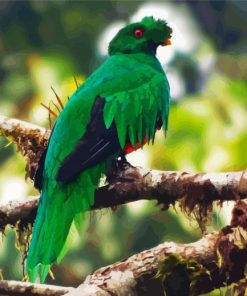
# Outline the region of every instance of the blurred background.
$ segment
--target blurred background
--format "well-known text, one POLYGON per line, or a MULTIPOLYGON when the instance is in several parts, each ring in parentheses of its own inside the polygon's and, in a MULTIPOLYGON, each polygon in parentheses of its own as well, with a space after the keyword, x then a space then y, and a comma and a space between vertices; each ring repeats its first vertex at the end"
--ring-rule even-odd
MULTIPOLYGON (((129 160, 132 164, 160 170, 176 170, 192 172, 206 171, 211 172, 236 171, 245 169, 247 165, 247 88, 246 23, 247 1, 186 1, 182 2, 148 1, 32 1, 18 2, 1 0, 0 5, 0 114, 25 120, 49 128, 48 111, 39 104, 47 104, 56 98, 51 89, 51 85, 65 103, 76 88, 74 77, 80 84, 106 59, 108 42, 123 25, 130 21, 137 21, 149 15, 166 20, 173 29, 172 46, 160 48, 157 54, 167 74, 171 89, 172 102, 168 134, 165 140, 162 131, 157 135, 155 145, 136 152, 129 156, 129 160)), ((65 285, 78 285, 87 274, 98 268, 165 241, 190 242, 197 240, 201 235, 198 225, 180 212, 179 207, 164 212, 153 202, 140 201, 121 207, 115 212, 106 210, 90 213, 89 222, 86 229, 80 236, 75 234, 70 251, 59 266, 53 268, 55 280, 48 278, 49 283, 65 285)), ((0 205, 12 200, 26 200, 27 196, 39 194, 33 188, 31 181, 25 181, 25 163, 21 155, 17 153, 14 145, 9 145, 5 138, 0 138, 0 205)), ((8 228, 0 243, 0 269, 4 279, 22 280, 21 254, 15 247, 15 231, 8 228)), ((208 230, 217 229, 229 222, 231 206, 230 202, 221 209, 216 208, 208 230)))

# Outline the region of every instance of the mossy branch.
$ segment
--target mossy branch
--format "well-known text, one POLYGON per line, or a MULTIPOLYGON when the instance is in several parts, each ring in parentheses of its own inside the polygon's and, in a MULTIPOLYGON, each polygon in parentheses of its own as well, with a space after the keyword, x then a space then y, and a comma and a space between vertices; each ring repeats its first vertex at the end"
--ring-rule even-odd
MULTIPOLYGON (((198 295, 233 283, 242 282, 245 276, 245 267, 247 263, 247 205, 243 202, 239 201, 235 207, 231 225, 223 228, 220 232, 216 232, 206 235, 199 241, 187 244, 179 244, 172 242, 166 242, 153 248, 134 255, 129 258, 101 268, 89 275, 79 287, 75 288, 51 287, 47 285, 41 285, 9 281, 0 281, 0 294, 9 295, 28 295, 32 296, 36 295, 65 295, 69 296, 82 295, 87 296, 91 295, 104 296, 122 296, 127 295, 131 296, 142 295, 163 295, 163 288, 164 281, 168 281, 177 266, 184 266, 183 272, 188 272, 188 284, 189 294, 183 294, 184 296, 189 295, 198 295), (172 270, 169 269, 169 265, 172 265, 172 270), (237 222, 238 227, 234 226, 237 222)), ((176 287, 182 279, 176 278, 176 287)), ((244 281, 240 289, 245 289, 246 285, 244 281)), ((174 275, 179 278, 182 273, 174 275)), ((240 285, 235 287, 239 289, 240 285)))
MULTIPOLYGON (((148 200, 155 200, 165 209, 179 201, 182 209, 189 214, 192 212, 203 229, 208 214, 211 210, 213 201, 221 202, 231 200, 239 200, 247 197, 247 171, 220 173, 206 173, 192 174, 184 172, 158 171, 129 166, 128 165, 118 169, 112 170, 107 177, 109 183, 98 190, 95 195, 95 203, 92 209, 98 209, 115 206, 143 199, 148 200)), ((17 144, 18 149, 25 157, 27 161, 27 176, 33 179, 40 157, 46 148, 49 139, 50 131, 23 121, 0 116, 0 134, 17 144)), ((3 228, 8 224, 14 225, 18 220, 25 219, 31 220, 34 219, 38 202, 38 197, 22 202, 14 202, 0 208, 0 227, 3 228)))
MULTIPOLYGON (((155 200, 166 209, 178 201, 183 210, 189 214, 193 213, 203 227, 208 214, 211 210, 213 201, 221 202, 229 200, 237 201, 234 209, 231 225, 224 228, 219 232, 207 235, 197 242, 188 244, 178 244, 171 242, 167 242, 149 250, 146 250, 127 259, 100 269, 88 276, 83 284, 75 289, 55 287, 53 291, 48 291, 46 286, 4 281, 0 281, 0 292, 8 295, 54 295, 70 292, 66 295, 151 295, 158 295, 163 292, 163 285, 170 276, 164 275, 164 265, 171 261, 168 256, 176 256, 175 265, 182 267, 183 271, 195 269, 186 278, 195 295, 226 285, 243 280, 245 275, 247 260, 247 205, 240 200, 247 197, 247 172, 209 173, 191 174, 183 172, 165 172, 132 167, 127 165, 119 169, 113 169, 107 177, 108 184, 98 189, 95 195, 95 203, 92 209, 98 209, 115 206, 142 199, 155 200), (203 278, 198 273, 200 265, 207 276, 203 278), (196 285, 199 279, 200 284, 196 285)), ((0 134, 16 144, 18 149, 24 156, 27 162, 27 177, 33 179, 38 165, 39 158, 47 147, 50 131, 18 120, 0 116, 0 134)), ((32 223, 35 218, 39 197, 34 197, 24 202, 12 202, 0 208, 0 226, 3 230, 7 224, 14 225, 19 224, 32 223)), ((241 286, 245 287, 245 283, 241 286)))

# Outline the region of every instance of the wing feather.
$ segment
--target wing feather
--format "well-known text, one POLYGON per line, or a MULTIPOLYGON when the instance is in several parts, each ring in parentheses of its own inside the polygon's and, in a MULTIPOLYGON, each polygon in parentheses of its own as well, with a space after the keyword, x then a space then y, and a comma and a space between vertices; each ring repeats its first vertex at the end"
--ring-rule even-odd
POLYGON ((65 183, 65 182, 69 182, 76 178, 82 171, 96 164, 101 162, 111 155, 116 154, 120 152, 120 147, 117 135, 116 128, 114 123, 107 129, 103 119, 103 113, 104 99, 100 98, 97 98, 93 107, 91 114, 91 118, 89 122, 87 127, 86 132, 82 138, 77 144, 75 148, 63 161, 58 171, 57 177, 57 181, 65 183))
POLYGON ((108 126, 113 122, 115 122, 120 145, 122 149, 126 145, 126 141, 130 140, 132 146, 135 147, 138 141, 142 146, 144 142, 143 139, 146 138, 148 142, 154 141, 154 139, 158 121, 162 120, 165 129, 167 129, 168 124, 169 102, 170 97, 169 92, 169 86, 166 77, 159 72, 154 72, 152 76, 145 76, 145 73, 142 73, 143 83, 136 88, 116 93, 106 98, 107 104, 104 109, 104 120, 106 125, 108 126), (110 108, 109 104, 114 104, 114 108, 110 108))

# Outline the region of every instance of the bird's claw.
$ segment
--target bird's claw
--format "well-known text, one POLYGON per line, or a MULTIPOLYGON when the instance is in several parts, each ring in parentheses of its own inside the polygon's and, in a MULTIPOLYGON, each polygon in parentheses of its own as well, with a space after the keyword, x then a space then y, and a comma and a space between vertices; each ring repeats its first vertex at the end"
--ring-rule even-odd
POLYGON ((107 180, 109 181, 114 179, 118 179, 119 177, 123 175, 123 171, 124 171, 129 168, 133 168, 133 167, 127 160, 124 154, 121 154, 118 158, 118 159, 113 161, 112 164, 112 165, 107 175, 107 180))

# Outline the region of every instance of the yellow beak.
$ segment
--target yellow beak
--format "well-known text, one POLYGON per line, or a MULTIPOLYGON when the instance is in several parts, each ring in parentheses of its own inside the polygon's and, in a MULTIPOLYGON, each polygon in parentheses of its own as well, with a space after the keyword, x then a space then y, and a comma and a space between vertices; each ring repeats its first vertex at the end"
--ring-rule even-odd
POLYGON ((173 44, 172 43, 170 38, 167 38, 162 45, 165 46, 173 44))

